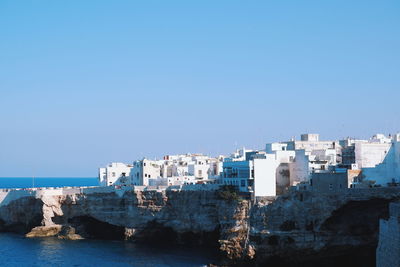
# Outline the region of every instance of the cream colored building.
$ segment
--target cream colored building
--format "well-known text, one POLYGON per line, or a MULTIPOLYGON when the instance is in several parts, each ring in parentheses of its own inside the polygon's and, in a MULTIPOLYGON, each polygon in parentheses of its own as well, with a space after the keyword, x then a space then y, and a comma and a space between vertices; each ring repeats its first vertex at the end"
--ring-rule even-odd
POLYGON ((104 168, 100 168, 99 171, 99 183, 101 186, 120 185, 126 185, 131 184, 130 175, 132 167, 132 165, 121 163, 110 163, 104 168))

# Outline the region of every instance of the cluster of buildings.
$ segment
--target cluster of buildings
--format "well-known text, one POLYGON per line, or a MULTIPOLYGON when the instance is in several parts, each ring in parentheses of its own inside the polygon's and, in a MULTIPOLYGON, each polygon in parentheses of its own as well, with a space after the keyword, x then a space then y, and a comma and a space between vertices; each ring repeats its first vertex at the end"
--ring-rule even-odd
POLYGON ((239 149, 229 156, 210 157, 200 154, 169 155, 160 160, 141 159, 130 164, 118 163, 111 163, 107 167, 99 169, 99 177, 101 186, 124 185, 164 186, 205 183, 215 183, 235 186, 244 194, 255 196, 273 196, 281 194, 294 187, 300 190, 315 190, 323 192, 336 192, 349 188, 357 188, 383 186, 397 186, 400 181, 400 134, 386 136, 380 133, 367 140, 361 140, 349 138, 342 140, 326 141, 320 139, 318 134, 302 134, 300 140, 293 139, 289 141, 269 143, 261 150, 239 149))
POLYGON ((100 185, 104 186, 121 185, 157 186, 165 186, 202 183, 215 183, 222 171, 222 167, 223 157, 214 158, 199 154, 185 154, 183 155, 167 155, 161 160, 154 160, 144 159, 135 161, 131 164, 117 163, 110 163, 107 167, 99 169, 99 175, 100 185))

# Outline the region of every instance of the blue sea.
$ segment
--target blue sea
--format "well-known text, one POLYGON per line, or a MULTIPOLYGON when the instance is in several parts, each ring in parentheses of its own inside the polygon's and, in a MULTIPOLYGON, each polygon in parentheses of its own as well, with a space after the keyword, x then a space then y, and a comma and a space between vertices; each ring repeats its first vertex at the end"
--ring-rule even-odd
POLYGON ((0 177, 0 188, 21 188, 44 187, 52 187, 75 186, 99 186, 98 177, 85 177, 77 178, 55 177, 0 177))
MULTIPOLYGON (((121 241, 85 240, 69 241, 71 240, 61 240, 52 237, 48 238, 38 238, 30 239, 20 235, 8 233, 0 233, 0 266, 82 266, 107 266, 118 267, 129 266, 148 267, 152 266, 159 267, 189 267, 206 266, 207 264, 217 262, 216 256, 207 251, 180 247, 158 248, 135 244, 131 242, 121 241)), ((32 182, 37 187, 87 186, 94 186, 98 185, 98 178, 47 178, 30 178, 0 178, 0 188, 27 188, 32 187, 32 182)))
POLYGON ((214 261, 212 257, 205 253, 190 249, 178 248, 163 249, 137 245, 130 242, 120 241, 82 240, 73 241, 61 240, 51 237, 47 238, 29 239, 20 235, 4 233, 0 233, 0 266, 83 266, 108 266, 117 267, 130 266, 147 267, 153 266, 164 267, 175 266, 180 267, 203 266, 214 261))

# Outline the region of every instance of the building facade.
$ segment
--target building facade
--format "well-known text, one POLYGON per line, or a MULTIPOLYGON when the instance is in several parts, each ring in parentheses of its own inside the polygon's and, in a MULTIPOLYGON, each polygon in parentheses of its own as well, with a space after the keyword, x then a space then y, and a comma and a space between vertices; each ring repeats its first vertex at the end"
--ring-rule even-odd
POLYGON ((99 168, 99 178, 101 186, 122 185, 138 185, 142 186, 155 185, 161 185, 165 186, 172 185, 178 185, 192 183, 206 183, 213 182, 219 177, 222 170, 222 165, 223 157, 212 158, 199 154, 186 154, 182 155, 170 155, 166 156, 161 160, 153 160, 145 159, 134 161, 132 165, 128 165, 123 163, 113 163, 104 168, 99 168))
POLYGON ((393 137, 393 139, 389 149, 378 155, 385 155, 380 163, 372 167, 366 167, 362 169, 363 179, 373 181, 378 185, 385 186, 391 185, 392 186, 396 185, 400 183, 400 134, 398 134, 393 137))
POLYGON ((254 197, 271 196, 275 196, 277 193, 277 173, 280 162, 277 158, 276 154, 268 154, 264 152, 256 151, 247 151, 245 155, 229 158, 226 158, 223 164, 223 171, 221 179, 222 184, 233 185, 237 187, 242 192, 248 193, 254 197))
POLYGON ((100 168, 99 171, 99 183, 101 186, 122 185, 126 185, 131 184, 131 179, 130 172, 131 174, 132 165, 121 163, 110 163, 104 168, 100 168))

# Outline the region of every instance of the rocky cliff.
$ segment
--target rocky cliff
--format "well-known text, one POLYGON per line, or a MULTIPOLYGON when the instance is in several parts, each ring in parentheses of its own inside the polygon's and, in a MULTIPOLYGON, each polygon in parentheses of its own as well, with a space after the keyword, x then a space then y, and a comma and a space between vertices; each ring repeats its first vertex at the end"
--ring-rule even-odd
POLYGON ((274 266, 319 266, 323 261, 326 266, 339 264, 342 260, 348 263, 354 259, 354 266, 368 266, 376 253, 365 253, 376 249, 379 218, 386 218, 388 214, 388 203, 400 198, 400 190, 396 188, 383 188, 366 190, 352 190, 340 195, 322 195, 307 191, 297 191, 272 199, 262 199, 254 203, 226 194, 221 194, 221 190, 185 190, 147 191, 131 190, 103 192, 78 192, 55 194, 36 194, 36 196, 26 196, 4 203, 0 207, 0 230, 24 232, 31 236, 42 236, 57 235, 61 238, 77 239, 82 238, 123 239, 156 244, 170 243, 198 246, 205 246, 219 250, 229 264, 260 264, 268 263, 274 266))
POLYGON ((288 266, 338 266, 342 263, 346 266, 375 266, 375 250, 377 245, 379 224, 379 219, 388 217, 388 204, 400 197, 400 191, 396 188, 378 188, 380 189, 350 190, 341 194, 320 194, 308 191, 298 191, 279 197, 271 203, 258 203, 251 209, 250 223, 251 227, 250 238, 252 244, 256 249, 257 262, 268 262, 273 266, 279 265, 288 266))

